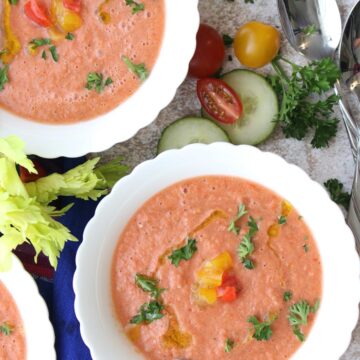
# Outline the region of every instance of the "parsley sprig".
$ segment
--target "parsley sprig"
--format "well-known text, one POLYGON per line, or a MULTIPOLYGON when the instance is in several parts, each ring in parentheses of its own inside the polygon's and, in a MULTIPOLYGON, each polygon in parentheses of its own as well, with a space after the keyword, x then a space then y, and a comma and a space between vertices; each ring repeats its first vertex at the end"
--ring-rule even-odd
POLYGON ((227 354, 228 353, 234 348, 235 344, 234 340, 233 340, 229 338, 227 338, 225 342, 225 345, 224 350, 227 354))
POLYGON ((145 7, 146 6, 142 3, 139 3, 133 0, 125 0, 125 3, 126 5, 131 7, 132 9, 132 14, 135 14, 141 11, 144 11, 145 7))
POLYGON ((0 333, 6 335, 4 336, 8 336, 12 334, 13 332, 13 328, 10 324, 6 323, 2 323, 4 324, 0 325, 0 333))
POLYGON ((128 57, 123 55, 122 58, 123 61, 131 72, 132 72, 142 81, 146 80, 146 79, 148 76, 148 72, 144 63, 138 64, 133 63, 128 57))
POLYGON ((328 191, 332 200, 338 204, 343 206, 346 209, 350 208, 349 207, 351 196, 349 193, 343 191, 344 186, 339 180, 335 179, 330 179, 324 183, 324 185, 328 191))
POLYGON ((135 277, 135 281, 136 285, 144 291, 149 292, 152 297, 156 299, 158 299, 161 294, 165 289, 163 288, 158 288, 158 280, 154 279, 142 274, 137 273, 135 277))
POLYGON ((254 248, 254 244, 252 241, 253 236, 257 233, 259 229, 257 224, 254 218, 250 216, 247 224, 249 228, 248 232, 244 235, 242 240, 237 249, 237 254, 240 260, 243 264, 245 268, 249 269, 253 269, 254 268, 254 264, 252 260, 248 257, 253 253, 255 246, 254 248))
POLYGON ((281 105, 277 120, 281 125, 284 133, 286 137, 291 137, 301 140, 305 137, 310 130, 313 130, 313 136, 311 142, 312 146, 316 148, 320 148, 328 146, 330 140, 336 135, 338 122, 339 122, 334 115, 334 107, 340 98, 334 94, 327 96, 326 94, 334 85, 340 74, 340 70, 330 58, 325 58, 319 61, 314 61, 303 67, 295 64, 279 55, 272 63, 273 67, 277 74, 268 78, 270 83, 278 95, 281 102, 281 105), (281 61, 291 66, 292 72, 290 76, 288 76, 281 65, 281 61))
POLYGON ((5 86, 5 84, 9 82, 8 71, 10 66, 6 65, 1 68, 0 69, 0 91, 4 90, 5 86))
POLYGON ((272 333, 271 325, 275 320, 277 318, 270 319, 261 323, 255 316, 251 316, 248 320, 249 323, 253 324, 254 329, 253 338, 254 338, 259 341, 268 340, 271 338, 273 331, 272 333))
MULTIPOLYGON (((50 45, 48 49, 54 61, 54 62, 58 62, 59 58, 57 51, 56 45, 52 45, 52 42, 50 38, 33 38, 29 43, 30 48, 34 51, 38 48, 43 46, 50 45)), ((46 51, 44 50, 43 49, 41 57, 45 60, 47 59, 46 51)))
POLYGON ((312 24, 310 25, 309 25, 305 27, 301 30, 304 35, 309 36, 315 34, 318 30, 316 26, 317 25, 312 24))
POLYGON ((165 308, 162 304, 157 301, 151 301, 151 302, 143 304, 140 308, 138 314, 131 318, 130 321, 131 324, 139 324, 143 323, 148 324, 156 320, 161 319, 164 315, 161 311, 165 308))
POLYGON ((320 304, 319 299, 312 307, 306 300, 302 300, 290 306, 289 311, 288 320, 293 330, 294 335, 302 342, 305 341, 305 336, 301 330, 301 326, 307 325, 308 321, 308 317, 310 313, 316 313, 318 309, 320 304))
POLYGON ((86 86, 85 84, 86 89, 91 90, 95 89, 97 93, 101 93, 104 89, 106 87, 113 83, 113 81, 109 76, 105 81, 103 74, 98 72, 90 72, 87 77, 87 81, 86 86))
POLYGON ((240 231, 240 227, 235 224, 239 221, 246 213, 247 215, 247 211, 244 204, 240 204, 238 208, 238 211, 236 216, 231 221, 229 225, 228 230, 229 232, 233 232, 236 235, 238 235, 240 231))
POLYGON ((178 267, 181 260, 190 260, 194 254, 197 250, 196 241, 195 239, 191 239, 189 238, 186 245, 178 249, 174 250, 170 256, 168 257, 173 265, 175 265, 175 267, 178 267))

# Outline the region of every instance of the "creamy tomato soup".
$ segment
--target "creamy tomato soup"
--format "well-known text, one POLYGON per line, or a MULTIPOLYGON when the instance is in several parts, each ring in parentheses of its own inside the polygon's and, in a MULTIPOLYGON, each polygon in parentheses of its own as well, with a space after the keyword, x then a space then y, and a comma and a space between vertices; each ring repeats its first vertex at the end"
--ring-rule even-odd
POLYGON ((22 320, 16 305, 11 295, 2 283, 0 281, 0 359, 13 360, 21 360, 26 359, 26 351, 25 338, 22 320))
POLYGON ((309 229, 300 215, 289 202, 264 187, 240 178, 216 176, 206 176, 187 180, 173 185, 152 197, 134 214, 121 235, 113 258, 112 275, 113 301, 117 316, 129 338, 147 359, 240 359, 244 360, 279 359, 289 359, 309 334, 322 295, 322 270, 318 249, 309 229))
MULTIPOLYGON (((134 93, 151 71, 157 58, 163 37, 165 9, 164 0, 140 0, 136 2, 123 0, 94 0, 90 1, 50 0, 19 0, 18 4, 10 6, 8 1, 1 1, 3 8, 1 19, 2 29, 1 60, 8 65, 8 80, 0 94, 0 103, 2 107, 25 118, 46 123, 71 123, 96 117, 113 109, 134 93), (27 15, 26 9, 27 3, 40 4, 49 23, 37 24, 38 19, 32 15, 27 15), (80 3, 80 8, 73 11, 63 6, 67 3, 80 3)), ((129 121, 129 119, 119 119, 119 121, 129 121)))

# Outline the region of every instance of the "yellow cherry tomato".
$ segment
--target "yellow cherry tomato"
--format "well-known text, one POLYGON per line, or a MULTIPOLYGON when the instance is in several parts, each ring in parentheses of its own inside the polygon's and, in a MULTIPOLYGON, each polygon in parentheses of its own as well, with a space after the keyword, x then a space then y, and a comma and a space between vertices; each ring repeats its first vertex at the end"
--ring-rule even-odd
POLYGON ((68 32, 72 32, 78 30, 82 25, 82 19, 79 14, 75 12, 64 7, 62 0, 52 0, 51 13, 55 21, 54 21, 63 31, 68 32))
POLYGON ((254 22, 248 22, 239 29, 235 37, 234 44, 234 48, 235 54, 241 63, 246 66, 253 68, 259 68, 271 62, 277 54, 280 48, 280 34, 277 29, 269 25, 259 22, 252 21, 254 22))

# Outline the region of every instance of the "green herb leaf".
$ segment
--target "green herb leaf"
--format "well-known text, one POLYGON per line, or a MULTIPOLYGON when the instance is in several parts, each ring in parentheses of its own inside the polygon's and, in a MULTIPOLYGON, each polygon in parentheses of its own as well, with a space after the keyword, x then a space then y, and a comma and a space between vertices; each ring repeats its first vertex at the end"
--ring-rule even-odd
POLYGON ((254 218, 250 216, 247 224, 249 228, 248 232, 244 235, 242 240, 237 249, 237 254, 239 258, 239 260, 243 263, 245 268, 250 269, 254 269, 254 264, 248 257, 253 253, 254 249, 254 245, 252 241, 252 237, 258 232, 258 226, 254 218))
POLYGON ((314 61, 305 66, 301 67, 282 57, 278 56, 272 63, 273 67, 276 72, 276 76, 270 76, 268 80, 278 95, 281 101, 281 105, 277 120, 281 125, 284 133, 286 137, 291 137, 301 140, 312 130, 313 136, 311 143, 313 147, 320 148, 328 146, 330 140, 336 135, 338 122, 340 122, 334 117, 334 106, 338 104, 339 97, 333 94, 329 96, 326 94, 334 85, 340 75, 340 70, 330 58, 325 58, 319 61, 314 61), (289 77, 280 64, 280 60, 291 66, 292 72, 289 77))
POLYGON ((6 335, 4 336, 8 336, 12 334, 13 332, 13 327, 7 323, 2 323, 4 324, 0 325, 0 333, 6 335))
POLYGON ((178 249, 174 250, 170 256, 168 257, 173 265, 175 265, 175 267, 178 267, 181 260, 185 260, 187 261, 191 259, 194 254, 197 250, 196 241, 195 239, 189 239, 188 238, 187 243, 185 246, 178 249))
POLYGON ((137 273, 135 277, 135 281, 136 285, 144 291, 149 292, 151 296, 157 299, 165 289, 157 287, 159 281, 155 279, 153 279, 145 275, 144 275, 137 273))
POLYGON ((64 37, 68 40, 71 41, 75 39, 75 35, 72 33, 68 32, 66 36, 64 37))
POLYGON ((248 322, 253 324, 254 328, 254 332, 253 336, 256 340, 261 341, 265 340, 266 341, 270 339, 272 335, 272 332, 271 325, 275 319, 271 321, 260 322, 255 316, 251 316, 248 320, 248 322))
POLYGON ((339 180, 335 179, 330 179, 324 183, 324 185, 328 191, 332 200, 338 204, 341 205, 347 210, 349 207, 351 196, 349 193, 343 191, 344 186, 339 180))
POLYGON ((122 58, 123 62, 127 65, 128 69, 132 72, 142 81, 146 80, 146 79, 148 76, 148 72, 146 68, 144 63, 138 64, 133 63, 128 57, 123 55, 122 58))
POLYGON ((6 65, 1 68, 0 69, 0 91, 4 90, 5 86, 5 84, 9 82, 8 74, 9 68, 9 67, 10 66, 6 65))
POLYGON ((49 47, 49 50, 51 54, 54 61, 57 62, 58 62, 59 58, 57 51, 57 50, 56 46, 53 45, 49 47))
POLYGON ((51 43, 51 39, 49 38, 35 38, 29 42, 29 46, 30 45, 32 50, 38 49, 36 48, 43 46, 52 44, 51 43))
POLYGON ((315 34, 318 30, 314 24, 310 24, 312 25, 309 25, 302 29, 302 33, 307 36, 309 36, 315 34))
POLYGON ((229 225, 228 230, 229 232, 233 232, 236 235, 238 235, 240 231, 240 227, 236 226, 236 222, 242 218, 246 213, 247 215, 247 211, 244 204, 240 204, 238 208, 238 211, 236 217, 233 219, 231 221, 229 225))
POLYGON ((320 299, 316 300, 315 305, 310 308, 310 312, 314 313, 315 314, 318 310, 320 306, 320 300, 318 300, 320 299))
POLYGON ((224 45, 228 48, 232 46, 234 39, 230 36, 227 34, 223 34, 223 39, 224 45))
POLYGON ((43 50, 42 53, 41 57, 45 60, 47 59, 47 55, 45 50, 43 50))
POLYGON ((229 338, 227 338, 225 342, 225 345, 224 350, 227 354, 228 353, 234 348, 235 344, 234 340, 233 340, 229 338))
POLYGON ((283 215, 282 215, 278 217, 278 224, 283 225, 287 223, 287 217, 283 215))
POLYGON ((286 302, 290 301, 292 299, 293 295, 291 291, 285 291, 283 295, 283 300, 286 302))
POLYGON ((131 318, 130 323, 133 324, 141 324, 143 323, 148 324, 156 320, 160 319, 164 317, 164 315, 161 311, 165 308, 162 304, 157 301, 151 301, 151 302, 143 304, 140 309, 138 314, 131 318))
POLYGON ((19 0, 9 0, 9 3, 12 5, 17 5, 19 0))
POLYGON ((104 78, 102 74, 103 73, 94 72, 90 72, 87 77, 87 81, 86 86, 85 84, 86 89, 91 90, 95 89, 97 93, 101 93, 104 89, 106 87, 113 83, 113 81, 109 76, 104 82, 104 78))
POLYGON ((294 335, 298 338, 299 341, 304 342, 305 340, 305 336, 301 330, 299 326, 294 326, 292 327, 294 335))
POLYGON ((309 252, 309 248, 308 244, 305 243, 303 246, 304 251, 305 253, 309 252))
POLYGON ((135 14, 139 12, 144 10, 145 8, 144 4, 142 3, 135 2, 134 0, 125 0, 126 5, 132 7, 132 14, 135 14))

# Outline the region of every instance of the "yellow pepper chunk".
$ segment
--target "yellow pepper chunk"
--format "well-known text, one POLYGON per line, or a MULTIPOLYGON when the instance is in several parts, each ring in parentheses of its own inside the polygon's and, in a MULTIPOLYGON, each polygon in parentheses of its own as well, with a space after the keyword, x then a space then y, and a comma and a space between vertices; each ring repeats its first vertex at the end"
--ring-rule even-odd
POLYGON ((4 45, 4 50, 5 52, 1 55, 1 59, 4 64, 10 63, 14 58, 21 50, 21 45, 19 41, 13 32, 11 26, 11 6, 9 1, 3 0, 4 6, 4 13, 3 17, 5 38, 4 45))
POLYGON ((275 237, 279 234, 280 228, 278 224, 272 224, 268 229, 268 231, 267 232, 269 237, 275 237))
POLYGON ((197 294, 199 302, 203 302, 210 305, 216 303, 217 299, 217 293, 215 288, 200 288, 197 290, 197 294))
POLYGON ((78 30, 82 25, 82 19, 79 14, 64 7, 62 0, 52 0, 51 9, 51 13, 54 21, 63 31, 68 32, 72 32, 78 30))
POLYGON ((208 262, 215 268, 223 272, 233 267, 233 262, 230 254, 226 251, 225 251, 213 259, 208 262))
POLYGON ((282 203, 282 214, 283 216, 287 216, 291 213, 292 209, 292 205, 287 201, 285 199, 282 203))

